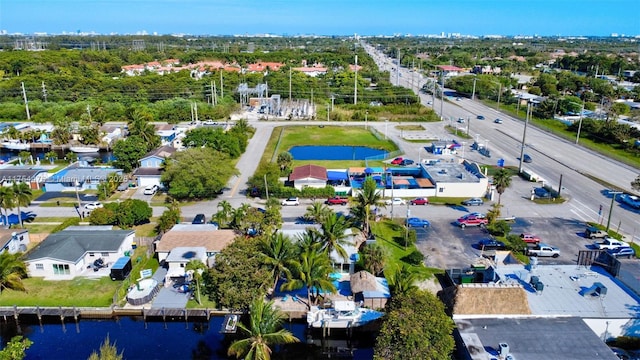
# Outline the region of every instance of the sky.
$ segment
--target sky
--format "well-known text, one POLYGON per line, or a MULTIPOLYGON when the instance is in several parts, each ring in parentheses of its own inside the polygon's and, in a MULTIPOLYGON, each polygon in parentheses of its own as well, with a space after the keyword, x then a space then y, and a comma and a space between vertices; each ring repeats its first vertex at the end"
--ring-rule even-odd
POLYGON ((56 34, 74 32, 109 34, 139 34, 246 35, 263 34, 288 35, 398 35, 460 34, 467 35, 504 35, 579 36, 640 35, 640 0, 380 0, 116 0, 0 0, 0 32, 29 34, 40 33, 56 34))

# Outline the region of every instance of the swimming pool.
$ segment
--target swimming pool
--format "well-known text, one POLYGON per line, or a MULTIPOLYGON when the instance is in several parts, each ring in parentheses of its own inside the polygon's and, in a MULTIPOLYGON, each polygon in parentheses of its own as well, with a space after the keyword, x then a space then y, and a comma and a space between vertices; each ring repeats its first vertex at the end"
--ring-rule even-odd
POLYGON ((323 146, 309 145, 307 146, 294 146, 289 151, 295 160, 363 160, 370 157, 379 156, 386 156, 388 152, 386 150, 378 149, 362 146, 323 146))

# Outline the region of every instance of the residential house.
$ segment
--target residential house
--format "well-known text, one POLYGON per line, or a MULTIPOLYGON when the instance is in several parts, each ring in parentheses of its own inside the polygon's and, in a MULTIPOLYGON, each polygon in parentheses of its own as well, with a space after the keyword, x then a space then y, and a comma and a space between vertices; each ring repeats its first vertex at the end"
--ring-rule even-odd
POLYGON ((15 183, 27 183, 32 190, 40 189, 40 184, 46 180, 50 175, 46 170, 42 169, 24 166, 13 166, 0 169, 0 186, 11 186, 15 183))
MULTIPOLYGON (((26 254, 25 259, 30 277, 43 277, 50 280, 66 280, 85 275, 90 276, 93 272, 93 264, 100 258, 105 265, 113 263, 132 249, 135 234, 134 230, 113 230, 111 226, 74 226, 48 236, 39 244, 26 254)), ((108 272, 104 272, 104 276, 108 276, 108 272)))
POLYGON ((0 251, 7 251, 12 254, 20 252, 26 252, 28 245, 30 241, 29 233, 27 229, 0 229, 0 251))
POLYGON ((202 246, 185 246, 183 247, 175 247, 170 251, 165 260, 167 267, 167 273, 165 276, 165 282, 177 278, 184 278, 187 273, 185 270, 186 265, 191 261, 198 260, 206 265, 208 257, 206 248, 202 246))
POLYGON ((306 75, 312 77, 317 77, 317 76, 326 74, 328 68, 319 66, 314 66, 312 67, 299 67, 293 68, 294 71, 298 71, 301 72, 306 75))
POLYGON ((266 75, 270 71, 279 71, 280 68, 285 65, 283 63, 271 62, 257 62, 259 63, 248 64, 246 70, 247 73, 256 73, 260 72, 265 74, 266 75))
POLYGON ((140 166, 135 170, 133 174, 139 187, 145 187, 155 185, 162 188, 161 180, 162 167, 165 159, 172 157, 176 150, 174 147, 168 145, 164 145, 148 153, 142 158, 139 160, 140 166))
POLYGON ((101 132, 105 134, 101 139, 101 141, 111 148, 117 140, 123 137, 123 130, 120 126, 105 125, 100 128, 101 132))
POLYGON ((451 65, 438 65, 436 66, 439 70, 441 75, 447 77, 459 76, 464 69, 451 65))
POLYGON ((43 189, 48 192, 55 191, 97 190, 99 184, 105 181, 110 174, 115 173, 122 178, 123 170, 110 167, 84 166, 78 162, 59 171, 46 179, 43 189))
POLYGON ((326 168, 320 166, 308 164, 294 168, 288 179, 293 183, 295 188, 300 190, 305 187, 320 188, 326 187, 328 178, 326 168))
MULTIPOLYGON (((205 249, 205 257, 203 262, 210 267, 215 263, 215 256, 223 250, 227 246, 233 242, 239 234, 233 230, 224 229, 220 231, 215 224, 176 224, 173 228, 164 234, 159 240, 155 242, 155 250, 159 261, 170 261, 175 258, 176 254, 170 258, 170 253, 177 248, 191 248, 193 249, 201 247, 205 249)), ((195 254, 200 254, 197 250, 195 254)), ((178 258, 176 261, 181 262, 178 258)))

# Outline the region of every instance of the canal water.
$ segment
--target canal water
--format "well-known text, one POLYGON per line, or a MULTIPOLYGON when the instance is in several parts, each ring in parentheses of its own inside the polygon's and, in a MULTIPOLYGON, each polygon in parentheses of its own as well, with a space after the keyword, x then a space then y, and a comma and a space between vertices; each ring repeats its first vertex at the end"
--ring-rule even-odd
MULTIPOLYGON (((36 318, 21 317, 18 325, 12 318, 0 319, 0 336, 3 348, 13 336, 20 334, 30 339, 34 344, 26 351, 26 359, 62 359, 66 360, 87 359, 93 351, 97 351, 108 335, 125 359, 173 359, 227 359, 226 350, 232 340, 230 336, 220 333, 223 317, 213 317, 208 321, 203 318, 199 321, 191 318, 188 322, 178 319, 164 322, 161 318, 156 321, 145 320, 141 317, 122 317, 111 320, 81 320, 76 323, 72 319, 68 319, 62 324, 59 319, 51 318, 47 322, 40 325, 36 318)), ((347 334, 332 334, 332 338, 322 341, 320 335, 307 336, 305 322, 285 323, 285 327, 301 340, 300 344, 284 346, 275 353, 272 359, 324 359, 338 357, 337 353, 354 355, 340 358, 364 360, 373 358, 373 335, 369 333, 354 333, 349 341, 347 334)))
MULTIPOLYGON (((115 159, 112 151, 105 151, 103 150, 97 153, 87 154, 77 154, 80 159, 84 158, 84 157, 96 159, 100 159, 101 163, 106 163, 115 159)), ((48 160, 44 160, 46 153, 51 150, 45 149, 31 149, 30 152, 34 160, 40 159, 43 164, 49 164, 48 160)), ((0 160, 7 162, 17 157, 19 153, 18 151, 11 151, 0 147, 0 160)), ((69 150, 65 151, 58 150, 54 151, 57 153, 58 159, 65 159, 66 155, 70 152, 69 150)))

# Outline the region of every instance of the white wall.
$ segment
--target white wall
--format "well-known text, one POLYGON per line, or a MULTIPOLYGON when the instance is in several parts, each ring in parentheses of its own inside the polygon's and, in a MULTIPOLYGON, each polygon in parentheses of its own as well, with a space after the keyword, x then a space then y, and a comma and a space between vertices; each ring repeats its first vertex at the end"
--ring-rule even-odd
POLYGON ((439 182, 437 183, 435 197, 483 197, 486 193, 488 189, 488 179, 483 177, 479 182, 475 183, 451 183, 439 182))

